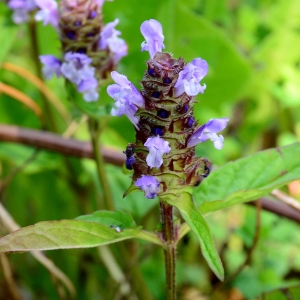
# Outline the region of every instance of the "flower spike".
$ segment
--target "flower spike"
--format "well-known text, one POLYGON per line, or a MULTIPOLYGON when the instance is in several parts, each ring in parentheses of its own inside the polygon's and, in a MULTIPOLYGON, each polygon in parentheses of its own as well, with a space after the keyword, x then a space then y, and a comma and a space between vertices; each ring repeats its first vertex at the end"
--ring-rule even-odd
POLYGON ((143 51, 148 51, 150 55, 151 59, 153 59, 153 58, 157 52, 161 52, 164 47, 165 47, 163 43, 164 39, 164 36, 162 32, 162 28, 161 24, 157 21, 153 19, 151 19, 148 21, 143 22, 140 28, 141 32, 146 40, 141 44, 142 50, 143 51))
POLYGON ((197 186, 210 174, 211 164, 206 158, 195 156, 195 149, 196 145, 209 139, 213 141, 215 147, 220 150, 223 146, 224 137, 216 134, 227 126, 228 118, 213 119, 200 127, 194 115, 195 96, 204 92, 206 85, 199 82, 207 75, 208 65, 206 61, 200 58, 196 58, 189 63, 185 63, 183 58, 175 59, 171 54, 162 52, 164 37, 160 23, 155 20, 147 20, 141 26, 141 31, 146 40, 142 44, 142 49, 150 52, 150 58, 147 62, 147 67, 141 81, 142 88, 140 93, 125 76, 113 71, 111 75, 116 84, 109 86, 107 90, 109 95, 116 101, 111 115, 118 115, 126 114, 136 128, 136 141, 128 145, 125 152, 127 169, 133 170, 132 185, 125 194, 126 195, 137 186, 144 192, 147 198, 153 198, 157 195, 161 201, 171 195, 180 199, 183 193, 191 193, 191 187, 197 186))

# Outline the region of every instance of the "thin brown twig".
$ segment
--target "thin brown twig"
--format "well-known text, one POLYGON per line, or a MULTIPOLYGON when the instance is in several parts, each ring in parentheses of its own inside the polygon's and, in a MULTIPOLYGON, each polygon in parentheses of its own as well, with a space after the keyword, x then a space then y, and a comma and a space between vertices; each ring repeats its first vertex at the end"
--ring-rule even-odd
MULTIPOLYGON (((78 157, 81 158, 93 158, 93 151, 92 146, 90 142, 86 142, 80 141, 74 139, 70 139, 64 138, 56 134, 44 131, 40 131, 31 129, 26 129, 15 126, 9 125, 0 125, 0 141, 12 142, 26 145, 34 147, 39 149, 48 150, 53 152, 57 152, 65 155, 78 157)), ((120 166, 124 165, 125 159, 125 155, 121 152, 116 150, 103 147, 102 151, 105 162, 120 166)))
POLYGON ((6 254, 4 253, 0 253, 0 267, 2 267, 3 273, 3 277, 5 281, 7 290, 8 294, 9 293, 12 300, 22 300, 22 298, 20 293, 15 282, 11 268, 6 254))
POLYGON ((298 201, 285 193, 281 191, 276 189, 271 192, 271 195, 278 199, 278 200, 283 202, 292 207, 300 211, 300 205, 299 201, 298 201))
MULTIPOLYGON (((64 155, 82 158, 93 158, 93 150, 90 142, 85 142, 72 139, 68 139, 55 134, 43 131, 21 128, 17 126, 0 124, 0 141, 16 143, 34 147, 38 149, 41 149, 59 153, 64 155)), ((300 225, 300 212, 297 210, 284 203, 272 200, 262 197, 261 200, 262 209, 276 214, 280 216, 296 222, 300 225)), ((125 159, 125 155, 121 152, 116 150, 103 147, 102 151, 105 162, 120 166, 124 165, 125 159)), ((250 205, 256 205, 254 201, 246 203, 250 205)))
MULTIPOLYGON (((283 203, 269 199, 265 197, 261 197, 263 198, 260 198, 262 207, 263 210, 271 212, 279 216, 293 221, 299 224, 300 224, 300 212, 293 208, 283 203)), ((246 204, 254 206, 256 205, 256 201, 252 201, 247 203, 246 204)))

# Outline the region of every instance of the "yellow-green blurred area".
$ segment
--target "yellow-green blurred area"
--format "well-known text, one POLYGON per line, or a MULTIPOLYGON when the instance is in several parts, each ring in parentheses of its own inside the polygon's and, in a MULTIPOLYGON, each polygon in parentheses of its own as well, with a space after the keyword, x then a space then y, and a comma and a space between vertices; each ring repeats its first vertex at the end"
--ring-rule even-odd
MULTIPOLYGON (((165 50, 188 62, 197 57, 207 60, 209 67, 208 75, 201 81, 207 85, 205 93, 197 96, 198 102, 195 106, 195 115, 199 124, 205 124, 209 119, 226 117, 230 118, 228 126, 222 134, 225 138, 224 148, 219 151, 208 141, 197 146, 197 155, 207 157, 215 168, 229 162, 262 150, 290 144, 300 140, 300 0, 294 0, 128 0, 116 0, 104 3, 103 10, 105 24, 119 17, 120 23, 116 28, 122 32, 121 36, 128 44, 128 55, 121 62, 117 69, 139 88, 149 54, 140 50, 143 39, 139 29, 143 20, 156 19, 162 23, 165 39, 165 50)), ((91 213, 99 208, 101 191, 96 174, 95 164, 92 160, 66 157, 58 154, 0 141, 0 201, 21 228, 45 220, 72 219, 80 215, 91 213)), ((204 261, 196 238, 191 232, 179 243, 177 254, 178 263, 177 270, 179 299, 219 300, 265 299, 269 300, 300 299, 300 231, 297 223, 262 210, 260 217, 259 237, 248 264, 227 286, 221 286, 204 261)), ((132 251, 132 256, 126 259, 122 256, 117 244, 109 247, 131 287, 129 296, 122 292, 120 284, 112 274, 115 270, 111 265, 105 263, 96 249, 85 249, 49 251, 45 254, 72 280, 77 292, 76 299, 144 299, 134 276, 143 277, 152 299, 165 300, 165 279, 163 251, 157 246, 135 241, 121 243, 132 251), (131 275, 131 265, 140 265, 140 274, 131 275)), ((32 49, 31 28, 28 24, 16 25, 11 22, 11 12, 3 2, 0 2, 0 82, 17 89, 32 99, 40 109, 44 109, 43 98, 38 88, 25 76, 20 76, 4 65, 8 63, 18 66, 33 74, 38 75, 32 49)), ((68 293, 55 278, 28 253, 0 255, 0 299, 13 299, 13 289, 17 294, 14 299, 71 299, 68 293)), ((246 258, 256 233, 257 215, 255 207, 239 204, 229 209, 210 214, 207 218, 225 269, 226 276, 233 274, 246 258)), ((106 171, 117 208, 131 213, 137 224, 153 231, 159 220, 158 201, 144 198, 143 193, 133 193, 123 199, 123 194, 131 182, 130 173, 112 165, 106 165, 106 171)), ((83 114, 69 99, 62 78, 53 78, 46 83, 60 104, 50 104, 56 133, 87 142, 90 138, 86 119, 83 114)), ((99 105, 107 105, 99 119, 103 127, 101 139, 103 145, 122 151, 135 139, 133 126, 125 116, 118 118, 105 113, 114 101, 105 93, 108 82, 102 87, 99 105)), ((0 95, 0 123, 41 130, 44 124, 30 108, 1 90, 0 95)), ((37 33, 39 53, 62 57, 59 37, 52 27, 37 23, 37 33)), ((299 182, 297 191, 292 192, 294 197, 300 201, 299 182)), ((9 233, 1 225, 1 236, 9 233)), ((295 153, 295 158, 300 164, 299 153, 295 153)))

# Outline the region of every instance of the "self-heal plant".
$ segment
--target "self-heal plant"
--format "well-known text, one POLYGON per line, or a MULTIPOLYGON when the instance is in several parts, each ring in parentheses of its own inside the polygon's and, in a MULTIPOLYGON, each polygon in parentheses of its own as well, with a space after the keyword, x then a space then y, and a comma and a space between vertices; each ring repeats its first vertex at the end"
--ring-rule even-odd
MULTIPOLYGON (((258 275, 265 260, 270 261, 259 226, 265 216, 262 210, 267 206, 277 214, 298 222, 296 199, 289 199, 295 209, 265 198, 270 193, 281 202, 287 197, 277 189, 287 185, 292 190, 299 185, 300 163, 294 153, 300 153, 300 143, 266 150, 228 163, 212 170, 208 160, 195 155, 199 142, 202 150, 207 146, 215 152, 223 147, 224 139, 222 135, 229 119, 205 119, 205 99, 213 101, 209 106, 237 97, 251 76, 249 65, 225 37, 182 3, 175 3, 174 9, 181 12, 168 20, 169 30, 177 29, 172 36, 175 51, 182 49, 182 60, 166 53, 161 25, 155 20, 145 21, 140 29, 146 38, 137 37, 148 62, 142 64, 147 71, 140 76, 141 87, 135 87, 126 77, 137 62, 132 55, 122 67, 124 76, 111 70, 125 51, 116 20, 103 26, 98 8, 102 7, 104 0, 87 1, 77 0, 70 1, 62 8, 60 0, 36 0, 32 11, 27 0, 6 0, 18 7, 20 19, 28 17, 28 22, 21 29, 6 22, 6 16, 0 16, 3 29, 0 34, 5 42, 0 50, 2 60, 0 89, 1 95, 1 116, 18 121, 18 127, 0 123, 1 160, 0 193, 0 241, 1 265, 8 271, 0 274, 0 299, 20 298, 32 285, 40 292, 36 298, 52 299, 57 287, 57 296, 66 299, 85 299, 175 299, 175 260, 181 260, 180 277, 180 299, 189 298, 186 292, 198 290, 207 299, 228 298, 228 288, 238 287, 245 296, 252 298, 269 291, 271 282, 260 282, 259 289, 242 288, 243 279, 258 275), (202 215, 220 212, 209 220, 217 233, 219 226, 226 231, 224 219, 230 220, 234 211, 224 211, 237 203, 239 211, 253 210, 240 204, 254 200, 256 204, 256 222, 251 248, 244 249, 245 259, 235 270, 232 255, 225 255, 227 269, 225 283, 218 282, 195 247, 194 232, 200 241, 202 252, 211 269, 222 280, 223 270, 208 227, 202 215), (57 58, 47 55, 41 57, 45 77, 59 76, 61 81, 65 78, 67 91, 63 94, 61 84, 54 79, 49 90, 40 73, 39 45, 49 45, 53 42, 41 24, 58 33, 62 41, 61 54, 57 58), (109 109, 116 116, 126 115, 135 126, 136 138, 126 147, 126 167, 132 175, 130 179, 123 174, 124 154, 100 144, 100 139, 118 146, 123 145, 126 126, 122 126, 122 120, 114 120, 106 126, 109 109), (91 98, 97 98, 98 86, 110 73, 115 83, 108 88, 108 92, 115 100, 114 107, 99 102, 89 103, 91 98), (54 288, 46 288, 51 282, 45 272, 40 273, 34 264, 14 264, 22 259, 24 251, 29 251, 47 268, 56 283, 54 288), (162 258, 156 246, 165 251, 167 276, 167 298, 161 280, 162 258), (62 251, 52 253, 53 263, 38 251, 74 248, 71 256, 62 251), (61 97, 66 94, 86 116, 78 120, 78 109, 68 112, 69 105, 61 97), (220 56, 207 63, 200 54, 212 49, 212 41, 216 51, 220 56), (36 67, 35 73, 12 63, 19 52, 23 64, 36 67), (66 268, 72 271, 71 278, 81 278, 76 288, 61 271, 66 268), (12 217, 25 224, 29 214, 32 225, 19 230, 12 217), (253 255, 253 250, 258 251, 259 261, 244 269, 253 255), (86 138, 89 129, 91 143, 77 141, 76 137, 86 138), (55 151, 57 155, 36 156, 41 151, 55 151), (28 267, 39 272, 37 277, 28 276, 28 267), (17 145, 5 145, 6 141, 26 145, 27 151, 17 145), (122 201, 122 194, 130 184, 127 193, 135 190, 122 201), (233 71, 223 77, 229 61, 233 71), (161 211, 161 224, 156 224, 158 207, 161 211), (206 75, 211 75, 211 67, 215 70, 209 85, 206 75), (75 250, 97 246, 94 251, 75 250), (35 130, 22 128, 25 123, 33 126, 35 130), (6 256, 1 252, 23 252, 6 256), (14 43, 21 35, 25 42, 14 43), (215 100, 205 93, 213 91, 215 100), (21 155, 9 155, 10 149, 21 155), (116 123, 120 124, 119 134, 116 133, 116 123), (19 101, 12 108, 11 103, 14 99, 19 101), (94 170, 89 159, 96 161, 94 170), (42 218, 51 219, 33 224, 42 218), (76 214, 88 214, 74 219, 76 214), (6 261, 12 259, 11 269, 6 261), (64 220, 52 221, 55 216, 64 220), (39 124, 32 112, 40 119, 39 124), (188 58, 187 53, 196 53, 188 58), (120 242, 113 247, 107 245, 120 242), (21 81, 14 74, 23 77, 21 81), (38 150, 30 151, 29 146, 38 150)), ((294 236, 296 230, 288 230, 294 234, 291 245, 293 256, 281 254, 280 264, 295 266, 294 247, 300 237, 294 236)), ((119 15, 127 20, 128 34, 135 32, 133 23, 129 23, 132 1, 115 1, 128 8, 119 15)), ((275 276, 275 286, 284 288, 295 285, 296 280, 275 276)), ((148 14, 169 7, 162 1, 143 12, 148 14)), ((219 242, 223 253, 231 254, 223 235, 219 242)), ((232 123, 232 129, 243 134, 237 121, 232 123)), ((274 223, 285 226, 285 221, 272 217, 274 223)), ((251 227, 254 215, 244 221, 251 227)), ((118 7, 108 14, 118 15, 118 7)), ((248 234, 244 242, 250 242, 251 238, 248 234)), ((238 104, 238 112, 244 109, 238 104)), ((294 67, 298 60, 295 56, 294 67)))
POLYGON ((122 33, 114 28, 119 23, 118 19, 105 25, 102 23, 102 6, 104 1, 90 0, 62 0, 58 9, 55 0, 40 1, 42 0, 36 0, 42 9, 36 14, 36 19, 44 20, 44 24, 50 23, 55 27, 59 34, 62 43, 63 53, 63 59, 59 59, 53 56, 48 55, 40 56, 40 59, 43 64, 43 72, 46 79, 50 79, 52 75, 62 76, 72 83, 76 85, 77 91, 83 94, 84 100, 88 102, 97 101, 99 97, 99 84, 108 77, 108 74, 115 69, 121 58, 127 54, 127 44, 118 36, 122 33))
POLYGON ((145 40, 142 44, 142 51, 148 51, 151 59, 147 61, 147 69, 141 81, 142 90, 138 91, 126 77, 116 72, 112 72, 112 79, 117 83, 108 87, 107 92, 115 101, 115 107, 112 111, 112 115, 126 115, 135 126, 136 134, 136 143, 128 145, 126 152, 126 168, 133 169, 132 184, 124 195, 139 189, 144 192, 146 198, 152 199, 158 196, 161 210, 162 238, 166 246, 165 253, 166 259, 167 291, 168 299, 175 299, 175 247, 178 240, 178 232, 173 222, 173 206, 177 207, 182 216, 199 238, 203 254, 212 269, 219 278, 223 279, 223 269, 208 228, 204 219, 193 203, 192 194, 193 187, 199 185, 203 179, 209 175, 211 165, 207 159, 195 157, 195 146, 209 139, 213 142, 216 149, 222 149, 224 140, 222 135, 217 134, 227 126, 228 118, 210 120, 205 124, 199 127, 194 115, 195 96, 204 92, 206 85, 199 82, 207 75, 208 65, 206 61, 200 58, 196 58, 189 63, 185 63, 182 58, 175 59, 169 54, 162 51, 164 38, 161 24, 155 20, 144 21, 140 28, 145 40))
POLYGON ((130 144, 131 155, 127 158, 131 158, 132 164, 134 170, 133 183, 143 175, 153 176, 159 179, 161 189, 159 195, 163 195, 173 190, 173 186, 165 186, 163 173, 167 171, 175 176, 183 189, 201 181, 208 163, 206 159, 198 159, 194 157, 196 145, 209 139, 213 142, 216 149, 222 149, 224 139, 222 135, 216 135, 226 127, 228 120, 227 118, 209 120, 205 125, 198 126, 193 114, 194 98, 198 93, 203 93, 206 88, 205 84, 201 85, 200 81, 207 75, 208 66, 205 60, 198 58, 187 64, 181 58, 177 60, 167 53, 159 52, 164 48, 162 28, 159 22, 155 20, 144 21, 140 28, 146 40, 142 45, 142 50, 148 50, 151 58, 147 63, 148 68, 142 80, 143 89, 140 93, 125 76, 114 71, 111 75, 116 84, 108 86, 107 92, 115 101, 116 108, 112 109, 112 115, 126 115, 135 126, 137 140, 135 144, 130 144))

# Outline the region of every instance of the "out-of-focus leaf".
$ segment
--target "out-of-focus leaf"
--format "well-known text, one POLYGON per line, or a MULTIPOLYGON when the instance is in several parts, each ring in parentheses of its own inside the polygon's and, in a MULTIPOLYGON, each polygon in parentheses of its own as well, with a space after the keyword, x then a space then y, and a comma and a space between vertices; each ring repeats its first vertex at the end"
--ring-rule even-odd
MULTIPOLYGON (((29 159, 35 152, 35 150, 29 147, 17 144, 13 144, 4 142, 0 142, 0 159, 9 161, 12 164, 16 166, 20 166, 29 159)), ((57 154, 41 151, 40 151, 30 162, 22 171, 28 174, 38 173, 44 170, 53 170, 59 167, 61 162, 56 160, 56 158, 59 157, 57 154)))
POLYGON ((119 210, 117 211, 97 211, 92 214, 80 216, 75 219, 84 221, 93 222, 99 223, 113 228, 119 227, 121 230, 125 228, 135 228, 136 226, 135 222, 130 214, 119 210))
POLYGON ((90 222, 78 220, 62 220, 60 221, 49 221, 41 222, 31 226, 25 227, 1 238, 0 241, 0 252, 30 251, 35 250, 50 250, 59 249, 82 248, 94 247, 108 244, 132 238, 139 238, 147 240, 151 240, 159 244, 162 244, 159 239, 149 233, 141 231, 141 228, 128 228, 120 231, 105 225, 94 222, 90 222))
POLYGON ((181 56, 186 60, 190 61, 196 57, 200 57, 206 60, 209 65, 209 69, 208 76, 202 80, 207 86, 204 95, 201 95, 201 102, 203 105, 210 106, 216 109, 219 107, 220 101, 224 102, 237 100, 245 91, 249 83, 251 72, 250 66, 243 56, 239 52, 227 36, 218 28, 203 17, 187 8, 181 0, 173 4, 173 18, 165 18, 161 16, 166 12, 167 4, 161 7, 160 16, 159 20, 161 20, 163 25, 163 29, 166 39, 165 43, 166 47, 166 51, 171 51, 175 57, 181 56))
POLYGON ((0 52, 0 67, 6 55, 9 51, 17 35, 17 34, 19 27, 16 25, 10 20, 8 15, 4 16, 0 16, 0 39, 1 43, 0 52))
POLYGON ((172 195, 165 198, 166 202, 178 208, 182 216, 189 225, 199 240, 201 246, 201 250, 203 255, 211 269, 217 276, 220 280, 224 280, 224 270, 220 258, 216 249, 208 226, 204 218, 200 212, 195 205, 192 198, 191 193, 183 192, 179 198, 176 198, 172 195))
POLYGON ((271 149, 259 152, 253 155, 227 164, 215 171, 211 173, 209 177, 197 188, 194 195, 196 204, 203 213, 210 212, 226 208, 235 204, 253 200, 267 194, 271 191, 292 181, 300 178, 300 168, 299 159, 297 155, 300 151, 300 143, 296 143, 291 145, 274 149, 271 149))
POLYGON ((234 281, 235 286, 240 290, 247 299, 253 299, 257 297, 262 294, 270 293, 282 289, 289 289, 294 287, 299 286, 299 281, 294 279, 286 280, 281 280, 280 276, 273 270, 269 268, 265 267, 264 270, 257 271, 257 270, 250 268, 244 270, 234 281), (253 287, 250 290, 249 286, 253 287))

